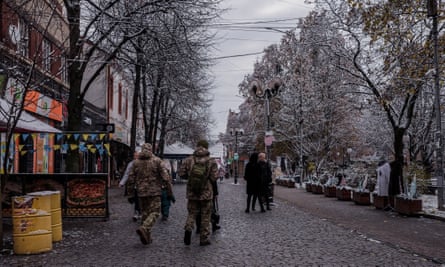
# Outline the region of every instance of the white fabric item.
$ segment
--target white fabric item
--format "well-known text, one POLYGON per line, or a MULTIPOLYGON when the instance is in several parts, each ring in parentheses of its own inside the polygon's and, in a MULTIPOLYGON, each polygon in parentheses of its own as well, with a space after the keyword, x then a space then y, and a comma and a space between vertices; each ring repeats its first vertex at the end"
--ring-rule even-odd
POLYGON ((129 162, 127 166, 123 176, 119 183, 119 187, 120 185, 121 187, 125 185, 128 179, 129 173, 130 173, 130 169, 131 169, 134 163, 134 160, 130 161, 132 162, 129 162))
POLYGON ((377 195, 380 196, 388 196, 389 185, 391 168, 389 163, 386 163, 381 166, 377 168, 377 195))

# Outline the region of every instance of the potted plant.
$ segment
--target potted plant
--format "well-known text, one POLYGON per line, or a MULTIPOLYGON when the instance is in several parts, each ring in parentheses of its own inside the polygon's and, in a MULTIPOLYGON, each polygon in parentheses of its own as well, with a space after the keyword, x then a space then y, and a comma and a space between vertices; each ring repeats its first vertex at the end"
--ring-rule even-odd
POLYGON ((344 174, 339 177, 340 181, 339 186, 336 187, 336 196, 338 200, 346 201, 350 201, 352 199, 351 196, 352 188, 348 185, 347 184, 346 176, 344 174))
POLYGON ((355 204, 360 205, 369 205, 371 204, 371 200, 370 193, 368 189, 366 189, 368 180, 368 176, 366 175, 363 181, 359 183, 359 185, 357 189, 353 191, 353 193, 352 197, 355 204))
POLYGON ((311 192, 312 190, 312 188, 310 187, 312 187, 310 182, 309 181, 305 183, 305 186, 306 192, 311 192))
POLYGON ((323 194, 323 188, 322 183, 321 185, 318 181, 317 183, 312 184, 311 189, 312 189, 312 193, 315 194, 323 194))
POLYGON ((410 216, 415 215, 422 211, 422 200, 417 198, 417 190, 416 177, 415 174, 409 186, 407 185, 407 181, 404 182, 405 193, 398 195, 395 199, 394 208, 398 213, 410 216))
POLYGON ((324 185, 324 186, 323 193, 324 191, 324 196, 329 197, 336 197, 336 187, 337 179, 335 176, 331 176, 324 185))
POLYGON ((388 200, 388 196, 379 196, 375 191, 372 195, 373 200, 373 204, 376 209, 386 209, 384 208, 388 207, 389 202, 388 200))
POLYGON ((306 192, 312 192, 312 185, 315 184, 315 178, 311 176, 309 178, 308 176, 308 181, 306 182, 305 183, 306 192))
POLYGON ((338 186, 336 189, 336 196, 338 200, 347 201, 348 201, 352 200, 351 196, 352 188, 348 186, 338 186))

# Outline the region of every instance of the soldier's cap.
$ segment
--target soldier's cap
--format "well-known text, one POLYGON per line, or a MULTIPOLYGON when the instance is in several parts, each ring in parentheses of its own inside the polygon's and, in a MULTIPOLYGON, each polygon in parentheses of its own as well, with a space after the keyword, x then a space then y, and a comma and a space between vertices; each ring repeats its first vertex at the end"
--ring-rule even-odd
POLYGON ((208 143, 206 140, 202 139, 201 141, 200 139, 197 143, 197 147, 202 147, 208 149, 209 144, 208 143))
POLYGON ((141 152, 152 152, 152 145, 148 143, 144 143, 141 148, 141 152))

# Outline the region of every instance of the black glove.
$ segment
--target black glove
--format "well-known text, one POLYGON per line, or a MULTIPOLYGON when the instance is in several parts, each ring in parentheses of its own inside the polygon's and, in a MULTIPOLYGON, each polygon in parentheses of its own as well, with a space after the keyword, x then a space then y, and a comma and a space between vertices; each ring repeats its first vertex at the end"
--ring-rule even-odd
POLYGON ((173 203, 177 202, 176 201, 175 197, 173 196, 175 195, 169 195, 168 197, 168 201, 169 200, 173 203))

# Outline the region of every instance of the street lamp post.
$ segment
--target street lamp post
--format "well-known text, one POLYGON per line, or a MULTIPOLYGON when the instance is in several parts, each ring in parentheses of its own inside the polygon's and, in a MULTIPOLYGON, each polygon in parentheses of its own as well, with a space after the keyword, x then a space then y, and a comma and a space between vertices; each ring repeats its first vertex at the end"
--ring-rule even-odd
POLYGON ((432 18, 433 25, 432 32, 433 40, 434 60, 433 58, 435 71, 434 74, 434 88, 435 96, 434 107, 436 111, 436 127, 435 140, 437 140, 436 151, 436 168, 435 175, 437 179, 438 191, 438 210, 445 210, 444 203, 444 180, 443 161, 442 146, 443 141, 441 124, 442 122, 440 109, 441 105, 440 96, 440 79, 439 62, 438 45, 439 47, 438 38, 438 5, 437 0, 427 0, 427 5, 428 17, 432 18))
POLYGON ((265 90, 262 82, 256 79, 252 81, 251 86, 251 94, 257 98, 261 99, 265 99, 265 104, 266 126, 265 134, 264 138, 266 149, 267 160, 269 161, 270 157, 270 147, 272 143, 273 135, 271 131, 270 120, 270 99, 276 96, 279 92, 280 87, 282 86, 282 82, 280 79, 276 78, 269 83, 268 87, 265 90))
POLYGON ((245 130, 241 129, 235 128, 236 129, 231 128, 233 129, 230 129, 230 134, 235 137, 235 145, 234 162, 235 162, 234 167, 234 184, 237 184, 238 182, 238 162, 239 158, 238 149, 238 137, 239 135, 243 135, 244 131, 245 130))

